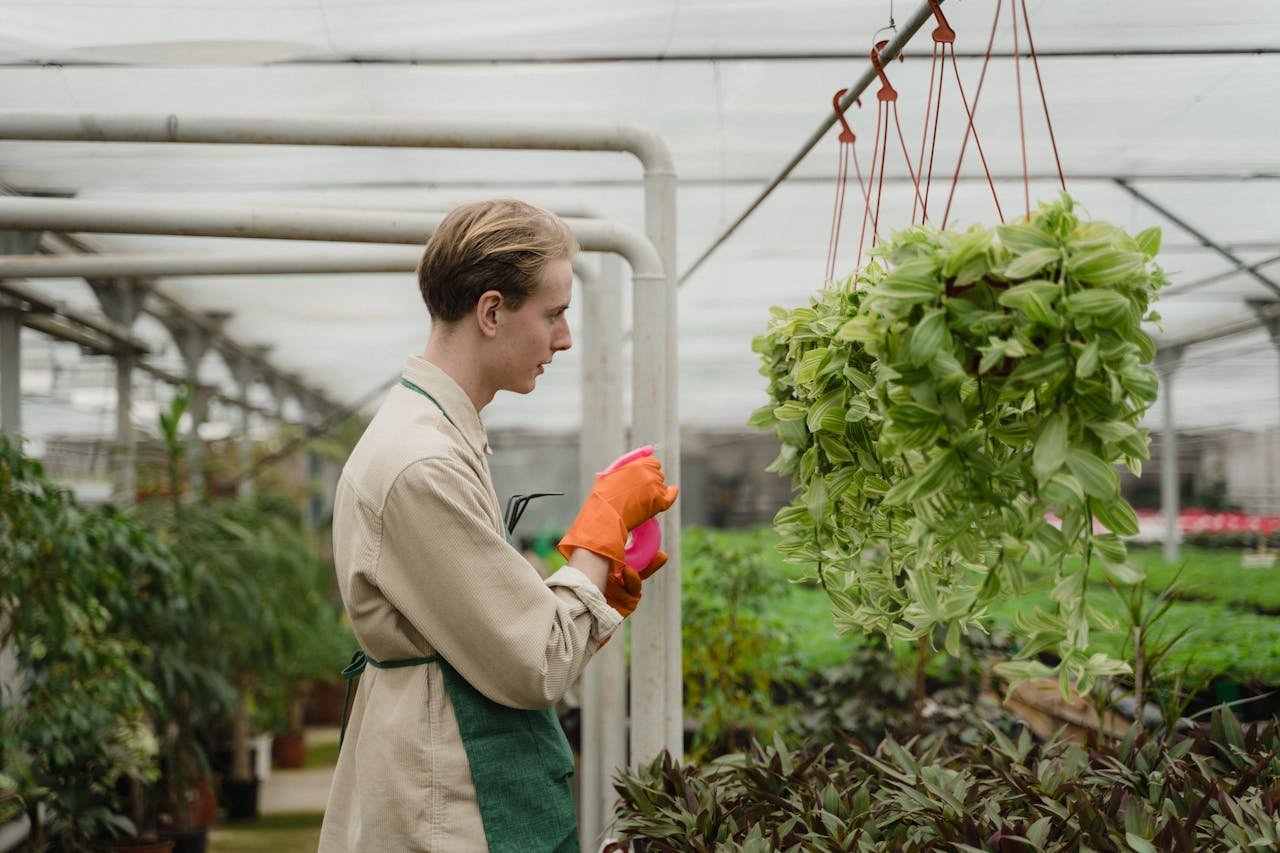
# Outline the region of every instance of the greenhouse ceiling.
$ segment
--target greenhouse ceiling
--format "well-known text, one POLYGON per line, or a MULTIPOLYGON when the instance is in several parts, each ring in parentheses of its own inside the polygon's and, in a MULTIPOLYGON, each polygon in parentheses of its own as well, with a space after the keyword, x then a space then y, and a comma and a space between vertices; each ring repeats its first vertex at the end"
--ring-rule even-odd
MULTIPOLYGON (((923 7, 915 2, 743 2, 687 0, 446 3, 401 0, 0 0, 0 112, 346 117, 631 125, 657 133, 670 148, 678 177, 679 373, 681 422, 691 426, 739 429, 764 396, 750 339, 764 329, 770 305, 797 305, 823 284, 838 159, 837 128, 829 130, 714 252, 706 253, 832 121, 832 96, 868 72, 870 50, 923 7)), ((1165 230, 1161 263, 1173 282, 1150 332, 1164 343, 1210 337, 1230 326, 1238 333, 1187 349, 1174 388, 1180 426, 1257 428, 1280 422, 1280 360, 1263 326, 1248 330, 1258 305, 1280 294, 1280 4, 1267 0, 1234 3, 950 0, 940 5, 955 30, 959 77, 969 97, 975 96, 998 6, 1001 12, 974 120, 1006 217, 1061 191, 1035 73, 1024 41, 1015 49, 1009 9, 1026 10, 1066 185, 1088 215, 1136 231, 1156 224, 1165 230), (1021 78, 1029 189, 1024 193, 1017 79, 1021 78)), ((68 142, 0 140, 0 187, 15 193, 118 203, 438 212, 459 201, 490 195, 521 196, 568 215, 601 218, 644 230, 641 170, 635 158, 620 153, 68 142)), ((195 309, 229 312, 225 332, 245 345, 269 345, 271 362, 346 406, 375 400, 424 342, 429 327, 411 273, 162 278, 159 290, 195 309)), ((109 434, 112 377, 101 361, 51 346, 30 329, 23 336, 28 432, 109 434)), ((574 428, 579 422, 582 349, 560 355, 530 400, 502 394, 486 412, 489 427, 574 428)), ((92 233, 83 239, 102 252, 326 253, 357 256, 369 246, 92 233)), ((887 68, 912 160, 922 145, 932 66, 930 21, 887 68)), ((979 161, 969 148, 949 216, 954 226, 999 222, 979 161)), ((963 134, 961 101, 953 77, 945 82, 933 181, 939 194, 950 185, 963 134)), ((883 191, 882 233, 910 224, 912 192, 901 149, 890 148, 883 191)), ((33 279, 22 286, 88 312, 98 308, 89 287, 79 279, 33 279)), ((878 80, 847 113, 865 169, 875 131, 878 80)), ((842 276, 855 267, 862 201, 854 182, 848 193, 837 268, 842 276)), ((179 371, 180 356, 158 323, 142 321, 134 332, 153 344, 155 363, 179 371)), ((226 366, 209 356, 203 375, 232 389, 226 366)))

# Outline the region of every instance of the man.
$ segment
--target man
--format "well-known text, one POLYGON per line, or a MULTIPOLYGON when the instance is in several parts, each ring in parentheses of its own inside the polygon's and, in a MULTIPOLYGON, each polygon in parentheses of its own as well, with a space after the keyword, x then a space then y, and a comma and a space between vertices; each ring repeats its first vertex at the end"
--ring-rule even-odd
POLYGON ((499 390, 529 393, 554 355, 572 345, 567 322, 576 240, 563 222, 545 210, 516 200, 501 199, 455 207, 427 243, 417 275, 432 323, 424 355, 413 358, 353 451, 337 487, 334 514, 334 557, 342 596, 361 650, 348 671, 361 676, 342 744, 321 833, 320 851, 577 850, 576 825, 568 784, 573 759, 550 706, 576 681, 591 656, 638 603, 642 580, 666 562, 662 553, 640 574, 624 565, 627 532, 674 502, 678 488, 666 485, 658 462, 651 455, 602 476, 559 546, 569 564, 543 581, 507 539, 486 459, 490 450, 479 414, 499 390))

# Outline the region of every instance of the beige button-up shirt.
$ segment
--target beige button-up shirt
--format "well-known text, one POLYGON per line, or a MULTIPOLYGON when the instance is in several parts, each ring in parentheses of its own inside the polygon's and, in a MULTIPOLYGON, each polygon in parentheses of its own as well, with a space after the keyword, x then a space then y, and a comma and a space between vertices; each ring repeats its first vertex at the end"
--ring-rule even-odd
MULTIPOLYGON (((499 502, 487 466, 488 443, 481 419, 464 391, 442 371, 420 357, 410 358, 403 376, 432 396, 439 405, 401 384, 394 387, 346 462, 336 491, 333 525, 334 558, 342 596, 359 644, 373 660, 387 661, 441 654, 474 688, 501 705, 529 709, 551 707, 577 679, 600 643, 622 621, 592 582, 575 568, 564 567, 545 581, 506 540, 499 502)), ((326 808, 319 849, 323 853, 346 851, 468 851, 487 849, 467 759, 438 664, 388 669, 367 668, 360 680, 326 808)))

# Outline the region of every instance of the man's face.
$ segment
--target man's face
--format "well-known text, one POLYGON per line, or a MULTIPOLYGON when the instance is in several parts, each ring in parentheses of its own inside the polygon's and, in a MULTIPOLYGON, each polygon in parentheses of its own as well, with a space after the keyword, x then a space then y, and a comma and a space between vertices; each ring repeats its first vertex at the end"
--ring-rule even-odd
POLYGON ((536 290, 516 311, 502 306, 498 315, 501 362, 499 388, 519 393, 530 393, 534 388, 538 377, 557 352, 571 348, 571 338, 566 316, 572 290, 572 266, 569 259, 550 260, 543 269, 536 290))

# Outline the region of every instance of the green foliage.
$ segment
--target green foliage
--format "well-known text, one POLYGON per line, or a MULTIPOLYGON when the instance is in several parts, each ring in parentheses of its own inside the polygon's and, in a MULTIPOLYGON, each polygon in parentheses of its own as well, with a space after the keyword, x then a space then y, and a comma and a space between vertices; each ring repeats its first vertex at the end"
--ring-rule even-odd
POLYGON ((43 808, 36 839, 66 850, 101 849, 108 836, 146 829, 166 815, 182 828, 189 786, 209 771, 203 747, 238 702, 237 689, 248 675, 263 717, 282 717, 288 691, 299 680, 331 674, 341 667, 354 643, 329 592, 331 571, 316 555, 292 508, 267 495, 253 503, 145 506, 132 516, 81 507, 12 444, 0 439, 0 642, 13 650, 23 681, 7 690, 0 712, 0 799, 10 805, 16 796, 31 814, 43 808))
POLYGON ((194 392, 190 384, 175 387, 174 395, 168 408, 159 413, 158 421, 160 429, 160 435, 166 451, 166 472, 168 480, 170 501, 176 512, 179 503, 181 492, 181 481, 180 462, 186 452, 186 445, 180 429, 181 418, 188 411, 194 392))
POLYGON ((1060 740, 1035 745, 1026 733, 1013 739, 994 729, 974 745, 957 748, 942 741, 882 742, 874 753, 858 750, 845 757, 824 749, 791 753, 780 741, 700 767, 675 764, 667 754, 614 782, 621 798, 615 820, 623 843, 642 839, 646 850, 662 851, 1041 850, 1144 850, 1215 851, 1276 848, 1280 841, 1276 791, 1280 781, 1280 730, 1274 725, 1244 729, 1228 709, 1218 709, 1211 723, 1172 743, 1133 734, 1109 748, 1089 750, 1060 740))
POLYGON ((788 714, 778 732, 786 738, 828 744, 851 742, 873 747, 888 731, 904 730, 911 703, 912 681, 886 644, 870 642, 850 648, 846 662, 811 675, 787 705, 788 714))
POLYGON ((770 604, 787 591, 787 580, 772 570, 764 558, 766 533, 731 534, 691 527, 682 533, 683 575, 682 625, 685 709, 699 724, 693 747, 698 754, 717 753, 744 746, 752 736, 769 731, 778 723, 773 697, 784 684, 789 684, 791 640, 781 621, 770 614, 770 604))
POLYGON ((331 676, 339 670, 355 644, 349 630, 341 622, 341 607, 330 597, 331 566, 317 556, 309 535, 296 518, 294 508, 266 494, 249 501, 229 501, 181 508, 168 533, 177 556, 199 581, 195 591, 205 625, 218 634, 211 641, 212 664, 231 682, 251 691, 246 698, 258 711, 262 727, 283 730, 293 688, 299 681, 331 676))
POLYGON ((144 721, 158 710, 160 696, 151 677, 170 646, 156 640, 148 628, 164 620, 165 593, 172 578, 168 555, 149 541, 144 532, 115 513, 87 510, 45 478, 39 464, 23 457, 17 446, 0 437, 0 625, 0 644, 12 650, 23 681, 8 686, 0 712, 0 753, 4 760, 5 789, 19 796, 34 817, 43 808, 43 818, 34 821, 36 839, 66 850, 99 850, 105 838, 135 830, 117 786, 123 779, 146 783, 155 780, 158 745, 144 721))
MULTIPOLYGON (((1190 596, 1196 587, 1187 583, 1169 604, 1161 622, 1161 630, 1171 635, 1186 631, 1184 638, 1165 655, 1165 665, 1184 672, 1188 684, 1203 683, 1222 677, 1268 685, 1280 685, 1280 619, 1216 601, 1184 601, 1177 598, 1190 596)), ((1112 657, 1127 659, 1132 649, 1125 601, 1110 591, 1102 580, 1098 569, 1085 601, 1096 623, 1102 627, 1091 632, 1093 647, 1112 657)), ((1039 577, 1032 575, 1025 590, 1015 599, 991 603, 986 621, 991 630, 1017 632, 1018 614, 1052 607, 1053 574, 1048 572, 1039 577)), ((1167 582, 1161 574, 1145 583, 1143 594, 1148 603, 1167 582)))
MULTIPOLYGON (((746 746, 752 738, 765 740, 775 734, 836 744, 851 739, 872 746, 888 732, 907 732, 912 719, 909 649, 889 649, 881 637, 836 638, 829 619, 830 601, 816 585, 788 582, 788 567, 776 557, 777 534, 771 529, 728 531, 687 528, 683 537, 683 621, 685 706, 687 716, 698 724, 691 754, 704 759, 746 746)), ((934 685, 948 685, 943 697, 950 709, 927 722, 931 733, 969 737, 981 719, 997 719, 1000 712, 970 713, 978 701, 978 653, 989 657, 989 638, 978 631, 964 638, 962 657, 941 660, 928 676, 934 685)))
POLYGON ((1121 461, 1136 473, 1147 456, 1147 435, 1137 425, 1156 395, 1152 342, 1139 326, 1164 275, 1151 262, 1158 231, 1131 237, 1111 224, 1080 221, 1066 197, 1019 224, 955 233, 920 226, 897 233, 855 282, 846 279, 792 312, 775 308, 767 333, 754 340, 772 400, 753 415, 751 425, 774 430, 783 445, 772 470, 791 475, 797 498, 775 518, 784 554, 814 570, 832 600, 837 629, 880 633, 895 641, 931 637, 942 628, 942 646, 954 656, 964 631, 981 626, 988 604, 1022 589, 1028 556, 1056 571, 1052 608, 1019 616, 1020 659, 1003 667, 1016 680, 1055 672, 1037 660, 1043 652, 1055 656, 1063 689, 1088 690, 1095 678, 1124 671, 1125 665, 1091 650, 1087 568, 1096 561, 1121 583, 1138 581, 1119 536, 1136 532, 1136 517, 1120 493, 1114 464, 1121 461), (1084 568, 1072 571, 1064 558, 1081 555, 1084 568), (1095 516, 1111 532, 1094 535, 1095 516), (1045 518, 1050 510, 1062 521, 1059 529, 1045 518))

